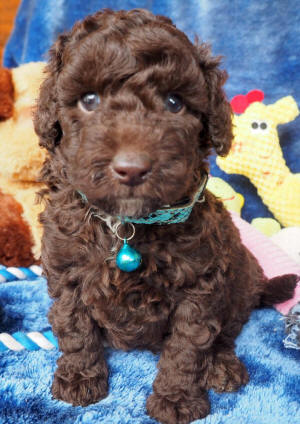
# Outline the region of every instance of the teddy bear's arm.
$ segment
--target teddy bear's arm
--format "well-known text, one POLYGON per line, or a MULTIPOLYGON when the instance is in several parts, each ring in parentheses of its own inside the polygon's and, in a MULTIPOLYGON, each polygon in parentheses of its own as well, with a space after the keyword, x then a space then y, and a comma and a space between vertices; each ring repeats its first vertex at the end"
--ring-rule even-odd
POLYGON ((27 267, 36 262, 33 256, 32 251, 33 243, 30 230, 28 224, 25 223, 22 217, 22 207, 11 195, 3 194, 0 190, 0 202, 1 206, 0 223, 0 264, 7 266, 23 266, 27 267))

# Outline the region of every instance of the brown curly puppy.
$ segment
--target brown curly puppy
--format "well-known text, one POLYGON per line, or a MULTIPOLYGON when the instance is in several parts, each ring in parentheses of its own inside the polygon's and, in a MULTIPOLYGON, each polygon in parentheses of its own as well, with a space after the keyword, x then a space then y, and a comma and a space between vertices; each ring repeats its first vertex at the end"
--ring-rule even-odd
MULTIPOLYGON (((42 259, 49 286, 49 293, 55 299, 49 318, 63 354, 59 359, 52 388, 53 397, 78 405, 87 405, 106 397, 108 388, 108 371, 103 352, 104 342, 118 349, 150 349, 161 354, 152 394, 147 401, 148 414, 164 424, 187 423, 209 414, 208 388, 218 391, 234 391, 248 381, 247 371, 234 352, 234 341, 253 308, 263 301, 267 304, 282 301, 292 295, 296 277, 288 276, 268 283, 257 262, 241 243, 239 235, 223 205, 208 192, 195 204, 189 219, 177 224, 154 225, 135 224, 136 235, 129 244, 142 254, 142 265, 135 271, 123 272, 115 265, 116 252, 122 245, 115 232, 116 217, 143 217, 159 208, 193 197, 207 171, 207 158, 212 147, 222 156, 228 152, 232 140, 230 108, 222 89, 227 73, 218 69, 220 59, 212 57, 208 46, 197 42, 194 46, 167 18, 142 10, 112 12, 106 9, 77 23, 71 31, 60 36, 51 50, 47 77, 42 86, 35 121, 35 126, 42 146, 49 150, 49 158, 43 167, 42 179, 48 186, 46 208, 41 218, 44 228, 42 259)), ((130 230, 128 224, 118 230, 125 236, 130 230)))

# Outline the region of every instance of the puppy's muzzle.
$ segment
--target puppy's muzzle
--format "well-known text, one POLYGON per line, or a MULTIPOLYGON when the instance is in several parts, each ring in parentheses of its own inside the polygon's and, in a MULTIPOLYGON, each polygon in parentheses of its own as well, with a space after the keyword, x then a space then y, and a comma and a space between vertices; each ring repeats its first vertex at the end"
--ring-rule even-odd
POLYGON ((119 152, 114 158, 111 165, 112 173, 114 177, 122 184, 133 186, 139 185, 144 183, 150 174, 152 169, 152 162, 150 158, 147 154, 141 153, 131 152, 119 152))

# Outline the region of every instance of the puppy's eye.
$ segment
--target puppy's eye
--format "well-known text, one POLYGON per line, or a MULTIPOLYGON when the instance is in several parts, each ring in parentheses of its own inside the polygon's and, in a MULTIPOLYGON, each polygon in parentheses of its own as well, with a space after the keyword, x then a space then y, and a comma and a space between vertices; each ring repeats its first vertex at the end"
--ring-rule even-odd
POLYGON ((100 98, 98 94, 96 93, 90 92, 92 93, 87 93, 82 96, 79 101, 79 104, 83 110, 90 112, 93 111, 97 108, 100 103, 100 98))
POLYGON ((184 105, 183 102, 179 96, 175 94, 168 94, 165 101, 165 105, 166 109, 173 113, 177 113, 182 109, 184 105))

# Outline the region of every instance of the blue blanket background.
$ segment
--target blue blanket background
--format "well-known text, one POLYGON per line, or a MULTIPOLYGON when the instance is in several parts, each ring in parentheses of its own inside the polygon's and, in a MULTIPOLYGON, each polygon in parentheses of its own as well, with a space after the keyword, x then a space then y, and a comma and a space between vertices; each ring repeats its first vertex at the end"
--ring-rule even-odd
MULTIPOLYGON (((49 351, 41 350, 36 351, 6 352, 0 354, 0 424, 94 424, 152 424, 157 423, 146 415, 145 405, 146 397, 152 392, 152 384, 156 374, 156 364, 159 357, 147 351, 134 351, 128 353, 107 348, 106 355, 110 370, 110 382, 109 396, 97 404, 84 408, 71 406, 63 402, 51 399, 50 388, 56 361, 59 355, 58 350, 49 351)), ((212 414, 205 419, 194 421, 200 424, 294 424, 300 421, 299 397, 300 389, 299 351, 285 349, 282 342, 284 326, 279 313, 272 309, 262 309, 254 312, 237 341, 237 354, 245 363, 251 376, 249 384, 235 393, 218 395, 211 390, 212 414)), ((21 281, 0 284, 0 305, 5 312, 0 325, 0 332, 31 331, 44 331, 50 328, 46 316, 51 302, 47 294, 46 283, 42 277, 34 281, 21 281)))
MULTIPOLYGON (((300 17, 298 0, 243 0, 219 1, 197 0, 105 0, 23 0, 19 9, 14 30, 5 50, 4 66, 13 67, 26 62, 46 59, 46 52, 59 32, 70 28, 76 20, 103 7, 115 9, 129 9, 135 7, 145 7, 156 13, 166 14, 193 40, 195 34, 212 43, 214 53, 224 55, 224 66, 231 76, 226 84, 226 91, 229 97, 258 88, 265 92, 265 103, 271 103, 290 93, 300 105, 300 17)), ((106 354, 110 369, 110 395, 101 402, 86 408, 75 407, 51 399, 50 387, 58 351, 8 352, 0 353, 0 424, 74 423, 129 424, 150 424, 155 422, 146 416, 145 403, 155 377, 158 357, 148 352, 124 352, 107 349, 106 354)), ((254 312, 237 341, 237 352, 247 366, 251 376, 250 383, 237 393, 217 395, 212 391, 210 395, 212 402, 212 414, 200 423, 207 424, 293 424, 300 421, 299 396, 299 351, 285 349, 282 344, 284 324, 276 310, 265 309, 254 312)), ((46 317, 50 302, 46 290, 45 280, 41 278, 36 281, 17 281, 0 285, 0 307, 5 311, 0 323, 0 332, 31 331, 44 331, 50 328, 46 317)), ((211 171, 213 175, 222 177, 247 198, 242 215, 247 220, 260 216, 272 216, 256 194, 256 190, 245 177, 224 174, 211 158, 211 171)), ((279 128, 282 149, 288 165, 293 172, 300 172, 300 118, 279 128)))
MULTIPOLYGON (((31 61, 46 60, 46 52, 59 33, 70 28, 75 21, 103 7, 109 7, 113 9, 130 9, 136 7, 148 8, 155 13, 164 14, 172 18, 178 27, 187 33, 192 41, 196 33, 202 39, 212 44, 214 54, 220 54, 225 57, 223 66, 228 70, 230 77, 226 85, 226 91, 230 99, 237 94, 245 94, 256 87, 264 91, 266 104, 274 102, 283 96, 292 95, 300 106, 300 15, 299 0, 228 0, 220 1, 198 0, 90 0, 23 0, 20 7, 15 28, 7 45, 4 57, 4 65, 10 67, 31 61)), ((246 201, 242 213, 243 218, 249 221, 255 217, 272 216, 257 194, 256 190, 246 177, 238 175, 228 175, 220 170, 212 157, 211 164, 212 175, 221 177, 230 183, 236 190, 244 195, 246 201)), ((300 118, 292 122, 279 127, 279 132, 283 153, 291 172, 300 172, 300 118)))

